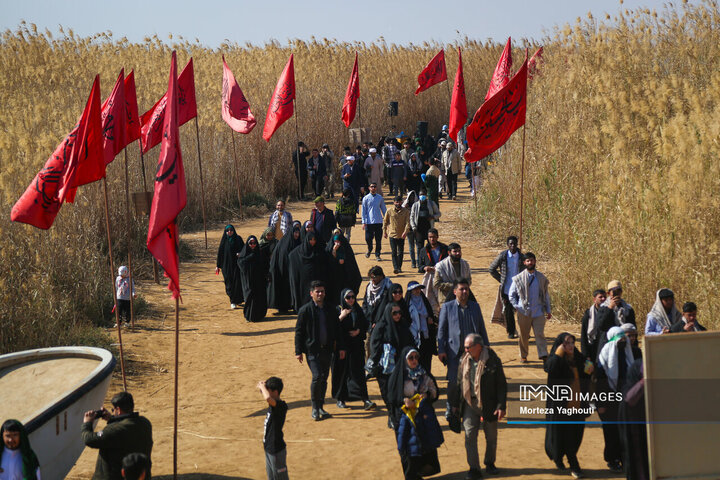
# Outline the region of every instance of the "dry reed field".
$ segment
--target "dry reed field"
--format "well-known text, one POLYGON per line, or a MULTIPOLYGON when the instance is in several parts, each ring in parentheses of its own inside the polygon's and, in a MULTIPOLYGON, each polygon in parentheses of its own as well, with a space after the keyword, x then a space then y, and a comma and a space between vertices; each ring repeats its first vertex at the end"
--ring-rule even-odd
MULTIPOLYGON (((591 292, 615 278, 623 281, 625 298, 635 307, 642 324, 660 287, 673 288, 677 302, 696 301, 703 323, 719 328, 720 297, 716 296, 720 226, 720 12, 716 1, 694 5, 684 4, 659 11, 623 11, 614 18, 597 19, 589 17, 559 31, 545 49, 545 62, 528 95, 526 170, 525 246, 554 264, 553 300, 566 315, 578 320, 591 301, 591 292)), ((522 131, 517 132, 486 179, 477 222, 483 233, 498 241, 518 229, 520 171, 522 131)))

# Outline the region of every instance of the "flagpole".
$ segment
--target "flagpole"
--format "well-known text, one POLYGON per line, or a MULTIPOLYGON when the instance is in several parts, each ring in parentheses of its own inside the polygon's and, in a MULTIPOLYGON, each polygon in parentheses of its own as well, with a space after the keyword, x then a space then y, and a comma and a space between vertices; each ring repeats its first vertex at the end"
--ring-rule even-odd
POLYGON ((233 148, 234 160, 235 172, 236 184, 239 206, 240 214, 242 217, 242 200, 240 183, 240 179, 239 164, 236 151, 234 136, 234 129, 230 128, 232 146, 233 148))
POLYGON ((300 154, 298 126, 297 115, 296 101, 293 97, 293 104, 295 125, 296 135, 296 151, 297 155, 296 160, 296 164, 298 184, 299 201, 303 201, 302 194, 301 176, 300 167, 300 154))
MULTIPOLYGON (((145 170, 144 157, 141 140, 138 138, 138 144, 140 152, 141 163, 143 183, 143 194, 145 198, 147 198, 146 193, 148 192, 147 187, 146 174, 145 170)), ((153 270, 154 280, 156 284, 160 284, 159 275, 159 271, 157 261, 153 256, 153 270)))
POLYGON ((103 177, 104 193, 104 201, 106 221, 106 229, 108 242, 109 256, 109 261, 113 299, 114 299, 116 324, 118 333, 120 359, 121 367, 121 371, 124 391, 127 391, 127 387, 123 348, 121 324, 120 323, 118 303, 115 284, 114 267, 111 238, 111 232, 108 202, 108 190, 106 177, 103 177))
POLYGON ((201 203, 202 209, 203 221, 205 240, 205 247, 207 251, 208 245, 206 219, 205 195, 204 186, 202 166, 201 158, 199 134, 198 115, 196 115, 195 118, 196 133, 197 145, 197 151, 198 157, 199 169, 201 188, 201 203))
POLYGON ((179 294, 175 302, 175 361, 174 384, 174 413, 173 436, 173 479, 177 480, 177 443, 178 421, 178 382, 179 352, 179 294))
POLYGON ((129 187, 129 175, 127 147, 124 148, 125 172, 125 183, 126 205, 126 224, 128 244, 127 260, 129 273, 130 289, 130 306, 131 328, 135 329, 134 306, 134 297, 133 293, 134 287, 132 260, 132 241, 135 236, 131 234, 132 228, 130 202, 129 187))
MULTIPOLYGON (((524 201, 524 169, 525 149, 526 127, 526 122, 523 122, 522 158, 521 163, 521 189, 520 222, 519 242, 518 247, 522 249, 523 243, 523 223, 524 201)), ((527 63, 528 55, 528 51, 526 47, 526 56, 525 60, 527 63)))

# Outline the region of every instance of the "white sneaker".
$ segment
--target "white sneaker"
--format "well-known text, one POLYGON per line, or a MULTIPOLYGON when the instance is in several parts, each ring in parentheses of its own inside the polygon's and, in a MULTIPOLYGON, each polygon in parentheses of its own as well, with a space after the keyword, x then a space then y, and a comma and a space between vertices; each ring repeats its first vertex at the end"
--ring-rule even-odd
POLYGON ((231 302, 230 309, 233 310, 237 308, 236 304, 232 303, 231 302))

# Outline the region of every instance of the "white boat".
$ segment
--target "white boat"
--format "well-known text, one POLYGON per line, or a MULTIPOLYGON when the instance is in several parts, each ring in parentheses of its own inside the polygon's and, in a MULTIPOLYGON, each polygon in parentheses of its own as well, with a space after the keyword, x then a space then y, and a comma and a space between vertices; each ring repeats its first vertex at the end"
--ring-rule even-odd
POLYGON ((0 422, 13 418, 22 422, 27 429, 31 445, 38 457, 43 480, 64 479, 74 465, 85 447, 80 432, 85 411, 101 409, 108 390, 116 360, 109 351, 99 348, 76 346, 37 349, 13 353, 0 356, 0 422))

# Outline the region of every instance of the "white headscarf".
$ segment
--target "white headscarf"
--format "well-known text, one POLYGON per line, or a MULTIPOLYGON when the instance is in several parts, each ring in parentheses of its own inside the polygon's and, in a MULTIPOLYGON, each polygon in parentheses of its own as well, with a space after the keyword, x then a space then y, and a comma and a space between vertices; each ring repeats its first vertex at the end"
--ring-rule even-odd
MULTIPOLYGON (((617 384, 619 373, 618 359, 619 355, 617 345, 618 340, 626 337, 625 330, 621 327, 613 327, 608 330, 607 335, 608 343, 605 344, 598 358, 599 362, 606 374, 611 388, 617 392, 617 384)), ((628 369, 632 364, 634 359, 630 342, 626 340, 625 347, 625 360, 628 369)))
POLYGON ((666 312, 659 295, 662 290, 670 290, 668 289, 661 289, 656 292, 656 300, 647 316, 653 317, 662 328, 670 328, 672 324, 678 321, 682 318, 682 315, 677 308, 674 301, 673 306, 669 314, 666 312))

